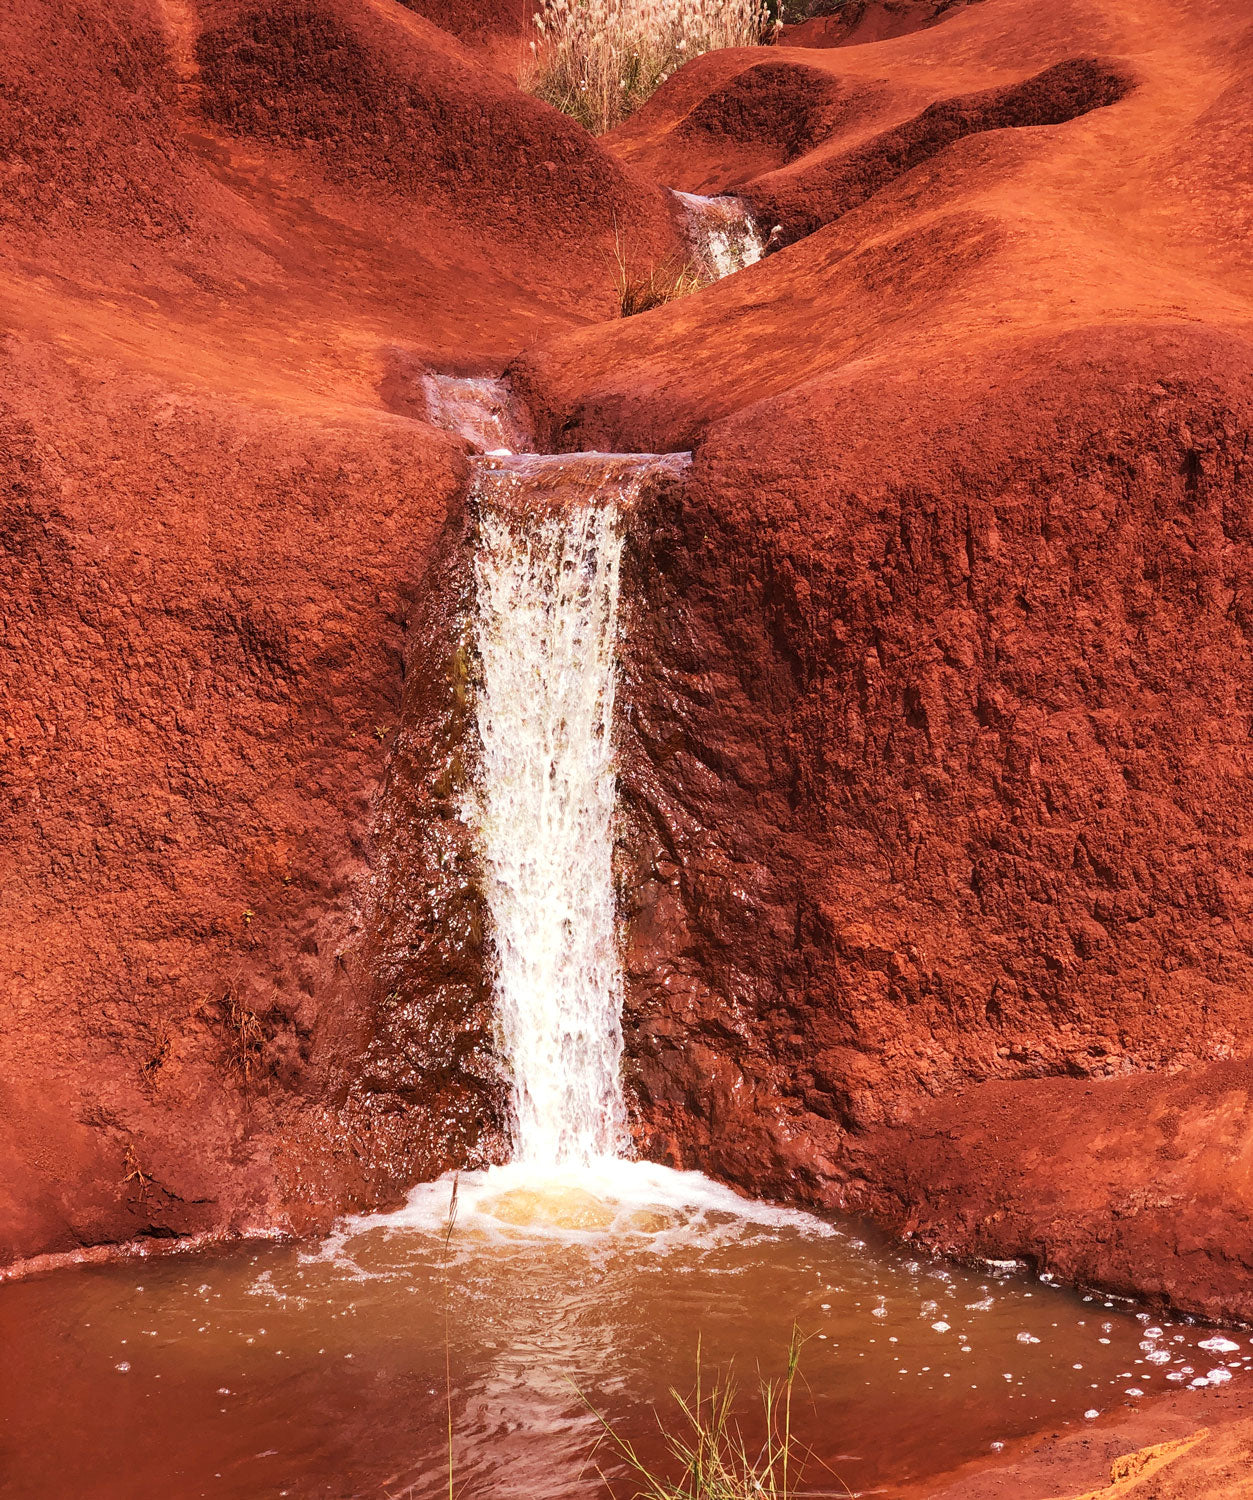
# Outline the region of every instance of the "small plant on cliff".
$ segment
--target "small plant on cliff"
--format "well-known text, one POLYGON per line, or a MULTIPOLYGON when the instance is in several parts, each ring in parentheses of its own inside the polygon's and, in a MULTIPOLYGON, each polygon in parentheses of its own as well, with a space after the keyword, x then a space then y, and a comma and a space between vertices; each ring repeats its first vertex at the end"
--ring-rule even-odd
POLYGON ((133 1145, 128 1143, 125 1147, 123 1157, 124 1185, 135 1184, 141 1199, 146 1198, 149 1185, 154 1181, 153 1177, 143 1170, 133 1145))
POLYGON ((620 236, 615 232, 615 286, 622 317, 627 317, 645 312, 693 292, 708 284, 712 278, 695 261, 671 259, 644 269, 632 267, 620 236))
POLYGON ((241 1075, 244 1083, 248 1084, 261 1065, 266 1041, 265 1029, 255 1011, 233 983, 224 998, 225 1007, 224 1028, 229 1062, 241 1075))
POLYGON ((785 1374, 780 1379, 759 1382, 762 1419, 761 1434, 753 1441, 745 1435, 734 1414, 738 1386, 729 1374, 716 1375, 710 1384, 705 1378, 698 1347, 696 1382, 687 1396, 672 1388, 670 1394, 678 1409, 676 1422, 668 1427, 659 1417, 666 1456, 654 1466, 597 1411, 603 1431, 601 1440, 626 1468, 628 1491, 620 1480, 600 1475, 615 1500, 794 1500, 800 1467, 807 1455, 801 1451, 792 1429, 793 1393, 803 1341, 795 1328, 791 1337, 785 1374))
POLYGON ((775 29, 767 0, 539 0, 532 60, 520 82, 532 92, 575 118, 593 133, 605 132, 621 122, 688 58, 720 48, 758 45, 775 29))

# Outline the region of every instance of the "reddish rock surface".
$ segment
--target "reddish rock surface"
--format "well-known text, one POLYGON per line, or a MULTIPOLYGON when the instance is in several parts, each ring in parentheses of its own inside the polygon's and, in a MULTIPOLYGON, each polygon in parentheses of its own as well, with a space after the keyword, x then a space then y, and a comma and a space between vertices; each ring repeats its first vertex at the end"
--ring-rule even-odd
POLYGON ((1054 1431, 1017 1445, 993 1461, 973 1464, 945 1480, 934 1481, 901 1495, 900 1500, 1022 1500, 1241 1500, 1253 1487, 1253 1414, 1247 1395, 1229 1387, 1223 1390, 1178 1393, 1075 1429, 1054 1431))
POLYGON ((795 67, 795 95, 821 100, 828 137, 755 178, 735 168, 736 133, 784 89, 751 52, 698 59, 612 140, 626 160, 670 174, 687 160, 685 187, 734 187, 756 203, 822 202, 830 223, 731 280, 645 317, 544 342, 513 366, 557 445, 694 446, 693 482, 642 547, 630 662, 626 791, 633 821, 624 863, 633 896, 629 1048, 646 1149, 782 1197, 861 1205, 955 1253, 1023 1254, 1071 1274, 1217 1315, 1250 1316, 1248 1122, 1240 1079, 1212 1065, 1247 1059, 1250 981, 1248 545, 1253 413, 1253 260, 1247 244, 1251 32, 1241 7, 1050 6, 987 0, 912 36, 826 52, 775 50, 770 68, 795 67), (1068 96, 1051 121, 1000 106, 1068 96))

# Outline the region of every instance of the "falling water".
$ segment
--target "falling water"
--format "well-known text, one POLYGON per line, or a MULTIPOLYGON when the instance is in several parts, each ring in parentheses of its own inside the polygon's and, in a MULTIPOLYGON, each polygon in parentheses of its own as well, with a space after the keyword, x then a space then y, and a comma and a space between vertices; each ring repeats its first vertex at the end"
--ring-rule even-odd
POLYGON ((482 672, 475 707, 483 758, 469 813, 479 832, 495 964, 495 999, 501 1043, 512 1072, 515 1159, 534 1165, 578 1165, 620 1153, 624 1139, 624 1110, 620 1078, 622 978, 616 928, 612 864, 616 791, 613 739, 619 587, 624 518, 649 476, 680 470, 687 456, 573 454, 479 459, 474 487, 478 518, 473 634, 482 672))
POLYGON ((480 452, 509 453, 528 451, 531 447, 531 436, 526 418, 504 379, 496 377, 457 377, 441 374, 427 374, 422 379, 429 420, 435 425, 457 433, 480 452))
POLYGON ((756 221, 744 200, 730 195, 711 197, 676 191, 675 195, 683 205, 694 255, 701 261, 710 275, 719 279, 760 260, 767 248, 756 221))

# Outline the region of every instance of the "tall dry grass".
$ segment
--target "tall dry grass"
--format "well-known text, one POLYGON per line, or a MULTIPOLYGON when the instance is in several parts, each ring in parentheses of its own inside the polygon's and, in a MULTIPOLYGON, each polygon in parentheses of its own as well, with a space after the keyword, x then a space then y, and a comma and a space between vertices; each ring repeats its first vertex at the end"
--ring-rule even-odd
POLYGON ((768 0, 540 0, 535 20, 538 35, 522 83, 532 92, 574 117, 592 133, 602 133, 620 123, 687 59, 719 48, 758 45, 774 31, 768 0))
POLYGON ((635 263, 628 251, 623 236, 615 229, 614 246, 615 288, 622 317, 628 317, 651 310, 706 286, 715 278, 692 257, 683 258, 673 257, 662 262, 641 266, 635 263))

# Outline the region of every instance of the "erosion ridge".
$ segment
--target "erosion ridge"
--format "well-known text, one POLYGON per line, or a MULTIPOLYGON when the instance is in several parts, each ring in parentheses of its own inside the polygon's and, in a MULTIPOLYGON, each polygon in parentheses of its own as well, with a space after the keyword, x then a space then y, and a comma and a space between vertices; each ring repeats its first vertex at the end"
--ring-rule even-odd
POLYGON ((1249 1318, 1248 879, 1243 832, 1249 796, 1247 571, 1253 274, 1240 184, 1253 159, 1243 126, 1253 31, 1235 5, 1174 9, 986 0, 927 30, 855 48, 775 50, 768 79, 751 51, 696 59, 610 140, 634 166, 689 164, 684 187, 730 187, 762 208, 817 189, 816 232, 703 294, 633 320, 546 340, 516 360, 513 374, 560 445, 692 446, 695 466, 680 505, 658 525, 629 663, 632 941, 628 1040, 647 1148, 774 1195, 862 1207, 947 1252, 1009 1256, 1211 1316, 1249 1318), (786 92, 780 68, 824 119, 804 151, 754 177, 735 169, 737 137, 786 92))
POLYGON ((7 687, 5 964, 14 988, 0 1047, 7 1257, 280 1223, 309 1228, 449 1165, 499 1155, 499 1090, 482 974, 482 919, 455 814, 465 676, 458 631, 465 453, 425 421, 420 372, 510 370, 552 448, 695 449, 691 482, 658 498, 633 539, 623 756, 628 1072, 642 1149, 770 1196, 862 1208, 948 1252, 1011 1256, 1207 1315, 1249 1318, 1248 910, 1249 432, 1253 409, 1253 257, 1247 232, 1249 25, 1237 0, 926 6, 936 24, 850 46, 748 49, 697 58, 599 144, 406 6, 186 0, 38 4, 4 20, 2 368, 7 687), (662 186, 742 193, 794 243, 724 282, 641 317, 615 319, 614 239, 643 263, 680 253, 679 218, 662 186))

